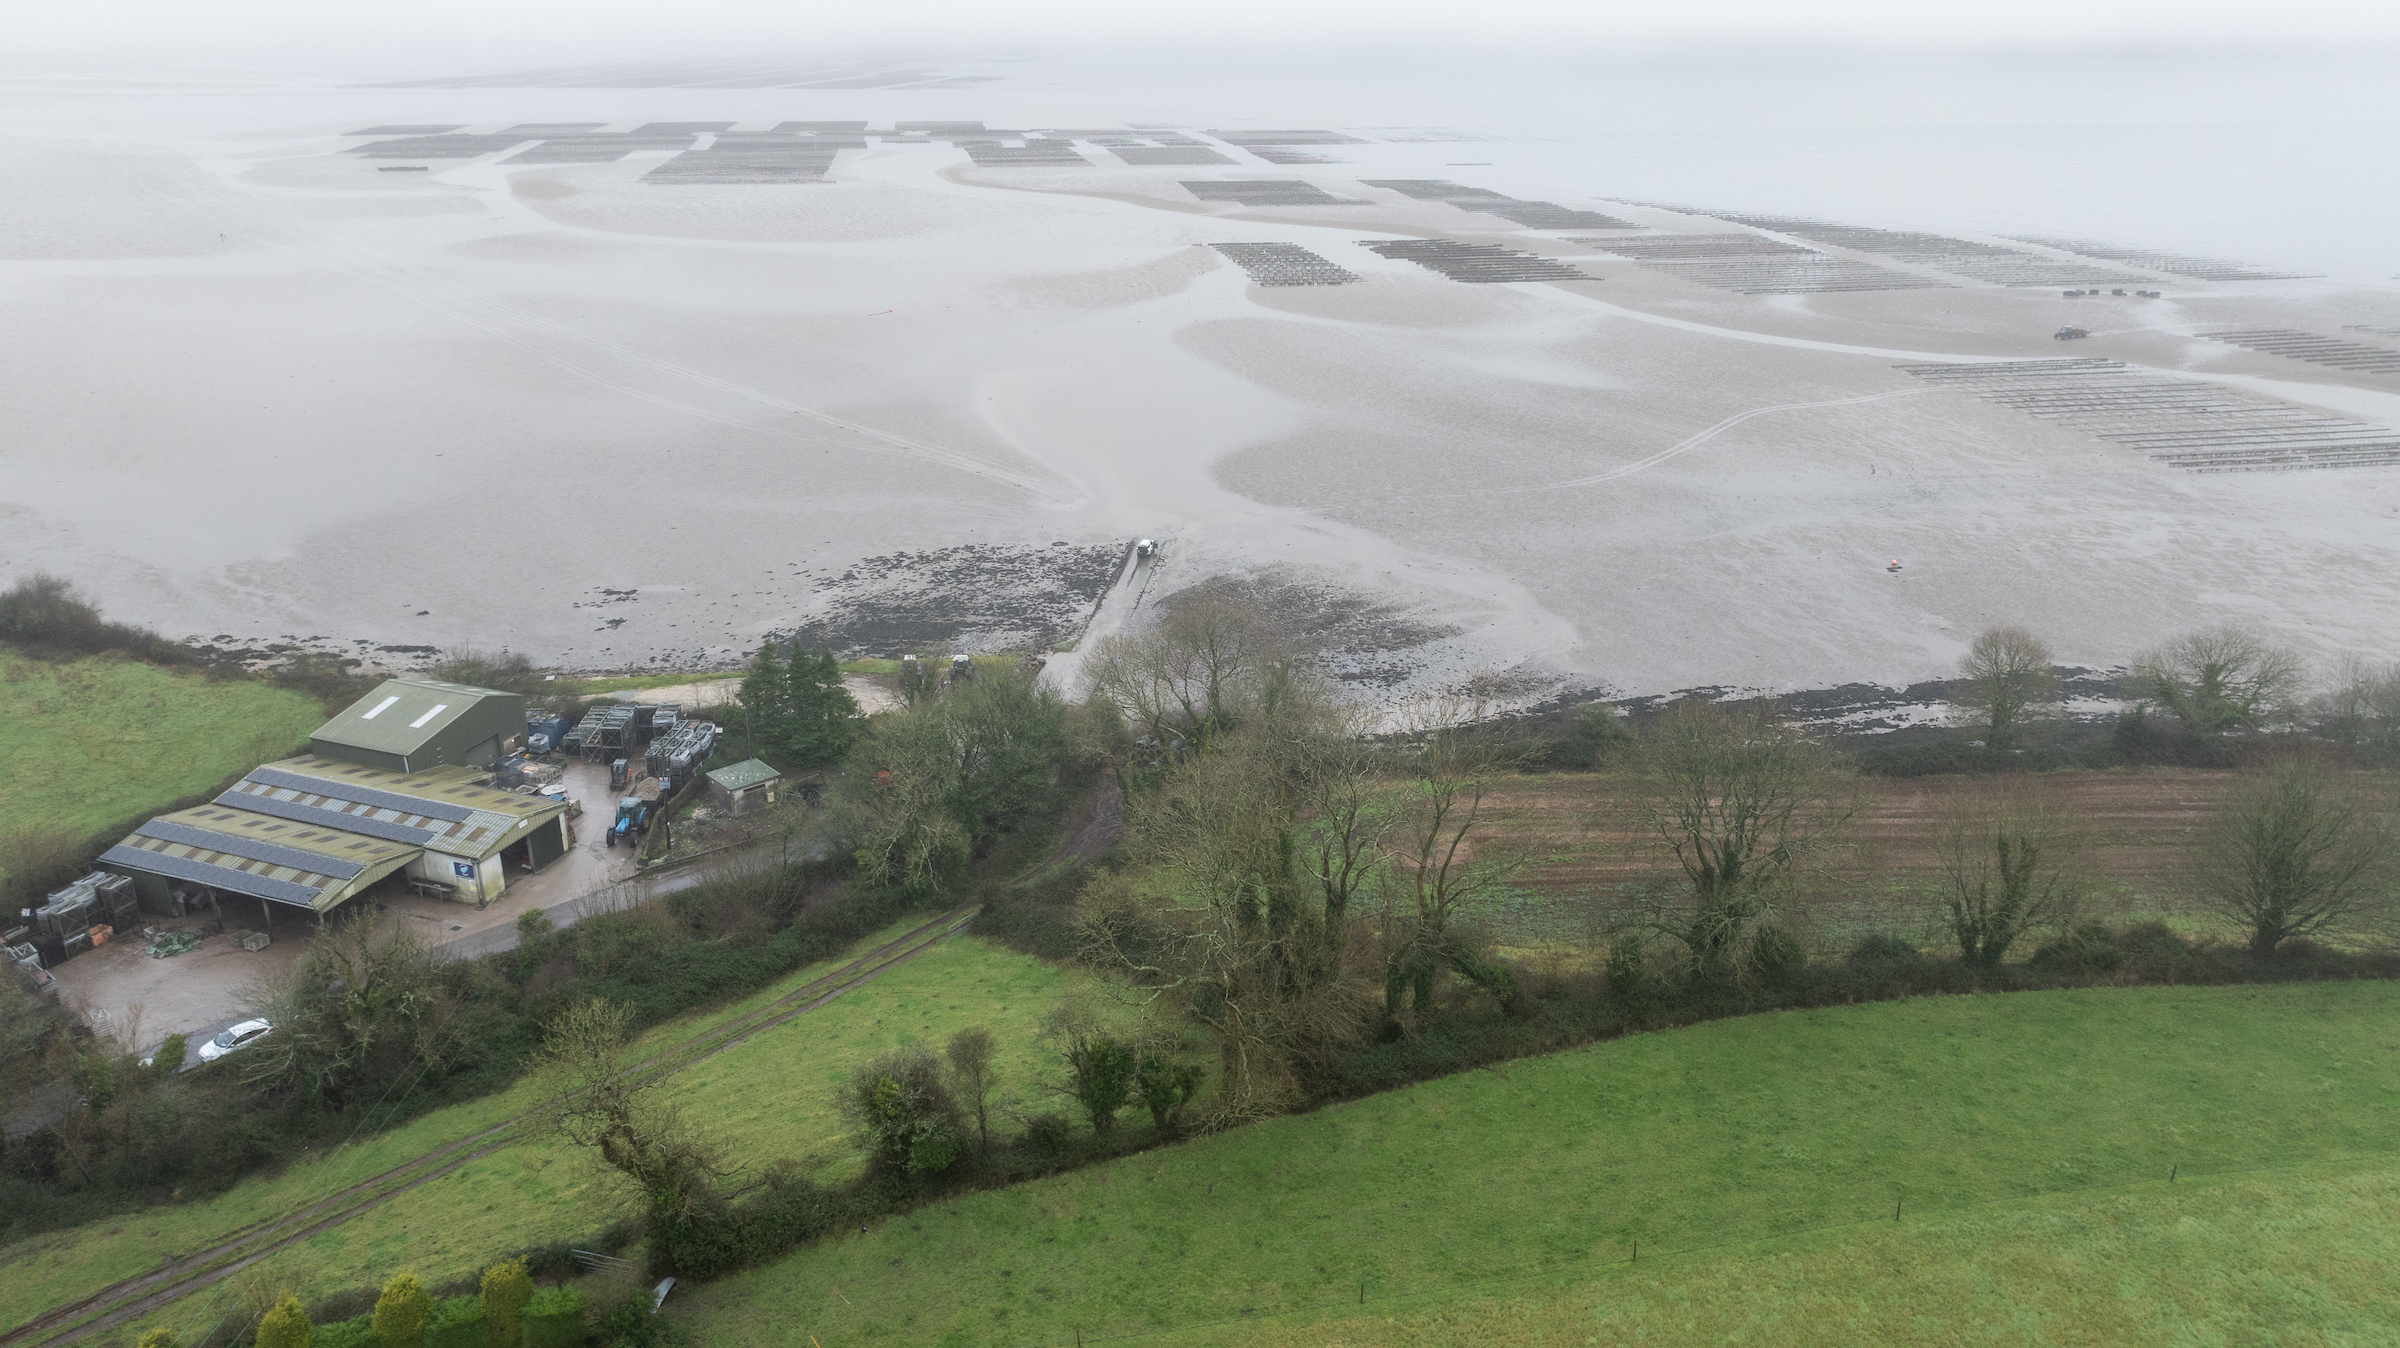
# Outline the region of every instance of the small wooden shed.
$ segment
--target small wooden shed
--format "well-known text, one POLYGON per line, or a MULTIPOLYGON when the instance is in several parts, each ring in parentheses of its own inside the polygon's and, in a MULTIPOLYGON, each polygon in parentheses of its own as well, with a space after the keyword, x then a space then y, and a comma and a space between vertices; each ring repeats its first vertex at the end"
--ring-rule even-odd
POLYGON ((729 815, 738 816, 764 808, 775 800, 782 779, 780 773, 762 760, 753 758, 707 773, 712 804, 729 815))

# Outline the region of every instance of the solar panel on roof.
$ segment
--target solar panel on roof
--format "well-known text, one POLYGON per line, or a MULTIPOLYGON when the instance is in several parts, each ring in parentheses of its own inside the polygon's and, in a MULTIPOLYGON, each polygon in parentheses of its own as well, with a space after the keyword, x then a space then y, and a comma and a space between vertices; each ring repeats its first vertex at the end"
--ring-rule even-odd
POLYGON ((320 779, 262 766, 248 774, 249 780, 316 794, 328 794, 329 786, 339 790, 342 798, 359 803, 452 822, 464 822, 473 818, 473 811, 464 807, 359 785, 336 785, 320 779))
POLYGON ((225 890, 312 908, 316 907, 319 891, 307 886, 119 844, 101 855, 102 861, 154 874, 162 874, 225 890))
POLYGON ((439 835, 443 830, 412 826, 236 791, 219 798, 219 803, 234 804, 243 809, 412 845, 422 845, 439 835))

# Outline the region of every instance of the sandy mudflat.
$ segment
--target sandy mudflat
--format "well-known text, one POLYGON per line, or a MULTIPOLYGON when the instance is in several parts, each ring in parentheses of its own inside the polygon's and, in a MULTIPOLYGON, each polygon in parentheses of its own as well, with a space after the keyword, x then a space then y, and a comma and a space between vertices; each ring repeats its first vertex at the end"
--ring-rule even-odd
MULTIPOLYGON (((2155 279, 2165 299, 2068 299, 1858 253, 1949 287, 1808 295, 1739 295, 1607 253, 1592 228, 1526 230, 1491 214, 1361 184, 1438 178, 1620 217, 1659 233, 1736 230, 1724 220, 1628 204, 1623 197, 1800 213, 1783 178, 1741 196, 1735 152, 1692 164, 1687 184, 1617 133, 1492 131, 1475 143, 1376 132, 1250 91, 1239 108, 1093 83, 1071 96, 1004 80, 970 91, 366 88, 334 79, 279 81, 270 92, 33 84, 1 90, 0 399, 0 575, 47 567, 82 579, 113 613, 181 635, 377 647, 505 646, 574 668, 725 665, 775 631, 853 647, 1050 647, 1070 642, 1131 537, 1165 541, 1133 622, 1180 589, 1215 584, 1291 611, 1362 684, 1393 688, 1488 669, 1639 694, 1705 684, 1789 688, 1938 677, 1985 623, 2033 624, 2073 663, 2105 668, 2170 632, 2215 620, 2259 623, 2318 657, 2400 654, 2400 467, 2195 475, 2073 426, 1928 385, 1896 368, 1912 362, 2104 356, 2400 429, 2400 381, 2203 340, 2218 328, 2400 326, 2400 259, 2308 280, 2155 279), (507 165, 495 153, 385 174, 344 133, 377 123, 737 121, 871 119, 983 118, 990 126, 1349 126, 1362 143, 1316 148, 1340 164, 1276 165, 1212 141, 1234 166, 1128 165, 1083 139, 1084 168, 990 168, 943 142, 845 149, 823 184, 644 183, 666 151, 610 163, 507 165), (1395 237, 1498 245, 1574 262, 1592 283, 1466 285, 1360 244, 1395 237), (1207 244, 1292 242, 1363 278, 1343 287, 1261 288, 1207 244), (1193 198, 1181 182, 1294 178, 1363 205, 1250 207, 1193 198)), ((2191 251, 2209 239, 2126 236, 2129 217, 2052 204, 2011 219, 1916 201, 1852 223, 1947 231, 1997 245, 2007 229, 2191 251)), ((2313 271, 2309 246, 2279 257, 2263 235, 2248 263, 2313 271)))

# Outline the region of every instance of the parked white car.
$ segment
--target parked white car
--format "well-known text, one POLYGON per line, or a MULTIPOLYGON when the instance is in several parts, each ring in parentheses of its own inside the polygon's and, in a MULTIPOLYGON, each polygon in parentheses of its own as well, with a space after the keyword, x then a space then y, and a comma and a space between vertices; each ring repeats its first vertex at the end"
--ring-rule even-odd
POLYGON ((197 1051, 197 1058, 202 1063, 212 1062, 228 1054, 253 1045, 272 1031, 271 1023, 263 1019, 254 1019, 235 1024, 203 1044, 197 1051))

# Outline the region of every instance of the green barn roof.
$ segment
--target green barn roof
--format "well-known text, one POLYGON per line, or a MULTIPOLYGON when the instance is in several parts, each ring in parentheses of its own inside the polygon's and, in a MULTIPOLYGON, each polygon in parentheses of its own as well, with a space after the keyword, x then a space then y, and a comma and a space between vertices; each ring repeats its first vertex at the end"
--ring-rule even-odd
POLYGON ((387 679, 372 692, 327 722, 312 735, 312 742, 342 746, 404 757, 415 753, 486 701, 503 698, 521 708, 523 699, 517 695, 434 679, 387 679))
POLYGON ((737 791, 780 778, 782 774, 761 759, 754 758, 708 772, 708 779, 717 786, 728 791, 737 791))

